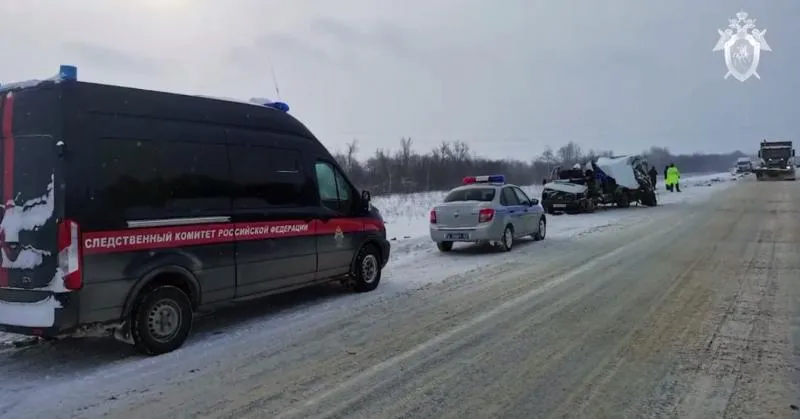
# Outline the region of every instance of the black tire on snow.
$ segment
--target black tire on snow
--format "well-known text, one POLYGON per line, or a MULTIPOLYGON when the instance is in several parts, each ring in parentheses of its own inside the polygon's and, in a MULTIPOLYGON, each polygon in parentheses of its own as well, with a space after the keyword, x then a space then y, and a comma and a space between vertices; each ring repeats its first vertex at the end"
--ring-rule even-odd
POLYGON ((503 236, 500 241, 501 248, 505 251, 508 252, 512 250, 514 242, 514 232, 513 228, 510 224, 505 227, 504 231, 503 236), (506 242, 506 237, 509 237, 509 242, 506 242), (508 233, 510 230, 510 236, 508 233))
POLYGON ((617 198, 617 199, 616 203, 619 208, 626 208, 630 207, 630 201, 628 196, 626 192, 622 192, 617 198))
POLYGON ((377 288, 380 282, 382 271, 380 260, 380 254, 377 248, 373 244, 368 244, 361 248, 356 258, 351 275, 354 290, 360 293, 372 291, 377 288))
POLYGON ((448 252, 452 250, 453 246, 453 242, 451 241, 446 241, 442 242, 437 242, 437 247, 440 251, 444 252, 448 252))
POLYGON ((642 200, 642 203, 646 206, 652 207, 657 206, 657 197, 655 191, 650 191, 652 192, 645 193, 642 200))
POLYGON ((540 227, 538 231, 532 235, 533 239, 536 241, 540 241, 545 239, 546 235, 546 220, 543 216, 541 217, 540 218, 539 223, 540 227))
POLYGON ((158 355, 174 351, 182 346, 186 340, 191 330, 193 318, 193 312, 190 299, 185 292, 174 286, 160 286, 141 295, 131 314, 131 335, 136 349, 145 355, 158 355), (169 326, 175 323, 174 330, 163 336, 156 336, 156 328, 165 323, 169 326), (159 313, 166 315, 167 319, 159 317, 159 313))

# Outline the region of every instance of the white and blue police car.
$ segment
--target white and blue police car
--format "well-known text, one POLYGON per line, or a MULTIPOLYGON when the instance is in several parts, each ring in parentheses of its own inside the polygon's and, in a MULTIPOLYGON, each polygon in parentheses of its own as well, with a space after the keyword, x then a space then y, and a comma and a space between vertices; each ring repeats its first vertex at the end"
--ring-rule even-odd
POLYGON ((436 206, 430 211, 430 236, 440 250, 446 252, 452 249, 454 242, 484 243, 499 245, 506 251, 512 250, 515 239, 531 235, 536 241, 545 239, 547 221, 545 212, 538 199, 529 197, 520 187, 506 183, 504 175, 466 176, 461 185, 448 192, 443 203, 436 206))

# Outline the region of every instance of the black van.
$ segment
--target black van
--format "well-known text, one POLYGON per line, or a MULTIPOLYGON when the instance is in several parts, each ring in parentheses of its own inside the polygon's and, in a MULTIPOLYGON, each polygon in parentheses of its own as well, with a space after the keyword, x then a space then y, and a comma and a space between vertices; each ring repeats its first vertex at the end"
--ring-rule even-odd
POLYGON ((147 354, 163 354, 181 346, 190 332, 194 311, 278 293, 339 279, 361 293, 376 289, 390 252, 383 221, 368 192, 358 192, 325 148, 304 125, 287 113, 284 103, 262 105, 81 82, 76 80, 74 67, 63 66, 60 76, 48 80, 0 87, 0 194, 2 198, 0 290, 0 331, 45 337, 73 336, 97 329, 110 332, 147 354))

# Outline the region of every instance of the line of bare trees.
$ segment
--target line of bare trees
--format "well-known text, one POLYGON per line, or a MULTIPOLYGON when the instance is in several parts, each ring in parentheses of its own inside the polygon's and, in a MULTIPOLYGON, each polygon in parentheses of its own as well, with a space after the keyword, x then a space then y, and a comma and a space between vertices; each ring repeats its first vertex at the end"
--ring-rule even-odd
MULTIPOLYGON (((373 194, 406 193, 448 189, 461 182, 463 177, 469 175, 504 174, 508 182, 524 185, 539 183, 556 166, 564 167, 584 162, 589 158, 615 155, 609 150, 584 150, 574 142, 570 142, 557 149, 546 147, 542 154, 531 161, 507 160, 496 160, 479 157, 472 152, 467 144, 461 141, 443 142, 425 154, 414 151, 412 138, 401 138, 399 149, 394 151, 379 148, 364 162, 356 158, 360 146, 357 139, 348 144, 345 150, 335 152, 334 156, 355 184, 362 188, 370 190, 373 194)), ((721 154, 672 155, 667 148, 653 147, 643 153, 651 164, 661 168, 670 163, 675 163, 683 173, 727 171, 737 159, 745 154, 738 151, 721 154)))

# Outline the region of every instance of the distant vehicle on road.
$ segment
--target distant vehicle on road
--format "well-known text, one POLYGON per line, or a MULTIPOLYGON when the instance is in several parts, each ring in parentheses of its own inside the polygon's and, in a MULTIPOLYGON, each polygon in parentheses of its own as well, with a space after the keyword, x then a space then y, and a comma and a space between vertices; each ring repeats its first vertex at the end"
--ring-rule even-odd
POLYGON ((744 174, 752 172, 754 167, 752 161, 749 157, 741 157, 737 159, 736 166, 736 173, 744 174))
POLYGON ((528 197, 522 189, 515 185, 505 183, 505 177, 501 175, 471 176, 463 178, 463 185, 450 190, 443 202, 430 211, 430 235, 440 251, 446 252, 451 250, 455 242, 487 243, 493 245, 499 245, 506 251, 511 251, 515 239, 530 235, 535 240, 544 240, 546 233, 547 219, 538 199, 528 197))
POLYGON ((760 145, 758 155, 760 163, 753 171, 759 181, 767 179, 774 180, 787 180, 792 181, 796 180, 796 169, 794 160, 795 152, 792 141, 771 141, 763 140, 760 145))

